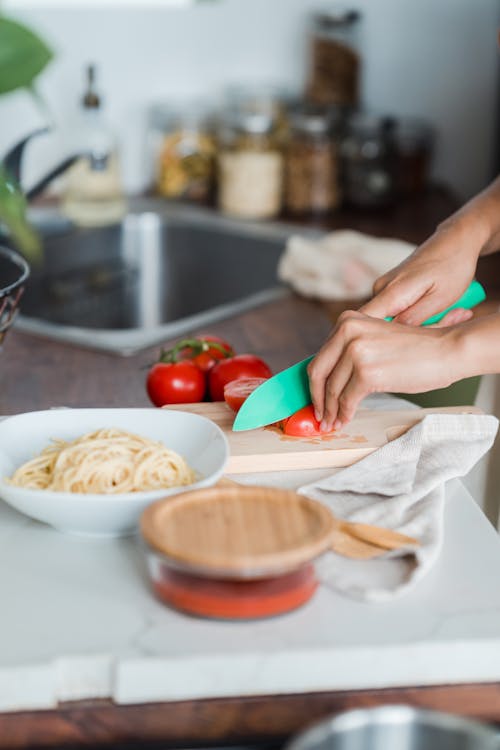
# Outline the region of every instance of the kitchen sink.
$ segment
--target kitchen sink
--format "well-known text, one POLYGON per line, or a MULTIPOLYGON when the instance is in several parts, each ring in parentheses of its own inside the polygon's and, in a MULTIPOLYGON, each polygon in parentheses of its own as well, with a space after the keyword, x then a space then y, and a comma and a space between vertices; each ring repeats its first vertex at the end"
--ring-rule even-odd
POLYGON ((78 229, 56 212, 40 208, 32 213, 32 219, 43 237, 44 259, 40 267, 34 267, 22 302, 22 313, 15 324, 20 330, 86 347, 127 355, 288 294, 277 281, 277 263, 293 228, 284 224, 242 222, 228 219, 208 210, 179 206, 168 207, 154 200, 134 202, 120 224, 100 228, 78 229))

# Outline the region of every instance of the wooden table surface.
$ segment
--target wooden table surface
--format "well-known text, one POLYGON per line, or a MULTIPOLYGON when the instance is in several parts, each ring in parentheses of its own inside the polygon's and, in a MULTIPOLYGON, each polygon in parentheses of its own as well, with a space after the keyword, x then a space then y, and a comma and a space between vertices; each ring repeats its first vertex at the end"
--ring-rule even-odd
MULTIPOLYGON (((145 747, 147 742, 157 747, 267 743, 277 745, 306 725, 329 714, 350 708, 403 702, 500 722, 500 684, 417 687, 410 689, 370 690, 300 695, 195 701, 161 705, 116 706, 107 701, 61 705, 57 710, 0 714, 0 748, 41 748, 70 746, 145 747)), ((147 364, 154 361, 155 349, 129 358, 118 358, 24 335, 13 330, 7 337, 1 356, 0 381, 0 415, 59 406, 117 406, 136 407, 149 405, 144 386, 147 364)), ((263 356, 275 371, 294 363, 317 349, 330 329, 329 317, 318 304, 292 296, 209 327, 211 331, 230 340, 239 353, 252 352, 263 356)), ((409 199, 396 208, 380 214, 340 212, 328 223, 331 228, 346 226, 379 235, 396 236, 418 243, 424 240, 439 222, 455 209, 456 201, 445 191, 435 190, 418 199, 409 199)), ((494 257, 481 264, 478 276, 493 294, 500 285, 499 263, 494 257)))

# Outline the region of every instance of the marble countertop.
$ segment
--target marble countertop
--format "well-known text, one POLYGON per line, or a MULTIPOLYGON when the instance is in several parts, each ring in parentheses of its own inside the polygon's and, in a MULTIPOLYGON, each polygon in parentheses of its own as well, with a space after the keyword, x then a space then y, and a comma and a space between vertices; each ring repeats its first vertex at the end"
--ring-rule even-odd
POLYGON ((179 614, 156 601, 149 589, 141 550, 136 539, 94 540, 68 536, 37 523, 0 504, 0 711, 53 708, 61 701, 108 697, 120 704, 244 695, 296 693, 328 690, 471 682, 500 681, 500 546, 498 535, 460 482, 451 482, 447 493, 444 548, 435 567, 409 594, 384 604, 367 604, 345 598, 322 585, 310 603, 294 613, 268 620, 238 623, 201 620, 179 614))

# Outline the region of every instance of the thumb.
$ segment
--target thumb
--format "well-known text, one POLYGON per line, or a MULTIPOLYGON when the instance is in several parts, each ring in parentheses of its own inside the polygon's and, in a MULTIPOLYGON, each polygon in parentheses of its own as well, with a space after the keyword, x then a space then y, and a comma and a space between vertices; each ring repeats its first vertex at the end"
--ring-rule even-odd
MULTIPOLYGON (((435 293, 428 293, 422 297, 412 305, 410 305, 395 317, 395 321, 407 325, 416 326, 420 325, 428 319, 445 309, 451 304, 451 300, 443 299, 442 296, 435 293)), ((460 312, 460 318, 464 314, 460 312)), ((456 311, 452 310, 449 314, 456 311)), ((446 323, 447 326, 452 323, 446 323)))
POLYGON ((359 309, 359 311, 372 317, 378 318, 395 317, 405 311, 420 299, 423 294, 425 294, 425 290, 413 289, 409 295, 407 285, 389 283, 375 296, 368 302, 359 309))

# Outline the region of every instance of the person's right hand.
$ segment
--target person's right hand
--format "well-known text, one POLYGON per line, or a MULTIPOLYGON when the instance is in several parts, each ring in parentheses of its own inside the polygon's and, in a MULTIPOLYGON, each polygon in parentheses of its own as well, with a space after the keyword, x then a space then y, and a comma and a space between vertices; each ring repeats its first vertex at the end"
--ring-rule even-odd
MULTIPOLYGON (((463 229, 460 223, 451 222, 440 228, 406 260, 398 266, 379 278, 374 285, 374 298, 359 309, 363 314, 378 318, 393 317, 396 322, 414 326, 419 325, 428 318, 452 305, 464 292, 474 277, 477 260, 482 244, 477 240, 471 242, 471 232, 463 229)), ((472 312, 458 307, 450 312, 442 321, 447 325, 453 325, 472 318, 472 312)))

